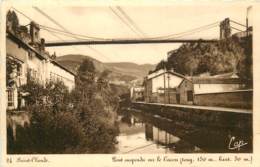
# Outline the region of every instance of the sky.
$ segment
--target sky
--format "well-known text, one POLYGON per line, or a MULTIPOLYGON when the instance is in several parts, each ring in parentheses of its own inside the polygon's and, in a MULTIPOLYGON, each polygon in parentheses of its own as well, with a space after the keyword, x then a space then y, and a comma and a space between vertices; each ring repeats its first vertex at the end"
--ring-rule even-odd
MULTIPOLYGON (((242 5, 220 5, 202 6, 181 5, 177 6, 120 6, 121 10, 129 17, 131 21, 126 22, 125 16, 120 12, 116 6, 67 6, 63 7, 53 6, 36 6, 41 10, 67 30, 76 34, 100 38, 111 38, 115 39, 124 38, 136 39, 145 37, 149 38, 184 32, 198 27, 218 22, 228 17, 231 19, 246 25, 246 10, 248 6, 242 5), (136 29, 131 23, 136 25, 136 29), (123 18, 124 21, 119 20, 123 18)), ((51 47, 45 49, 51 53, 55 52, 57 56, 69 54, 78 54, 87 55, 103 62, 131 62, 139 64, 156 64, 161 60, 167 58, 167 52, 178 48, 181 44, 173 43, 175 44, 142 44, 120 45, 107 45, 75 46, 51 47)), ((28 25, 31 19, 41 25, 61 30, 60 27, 37 10, 31 6, 11 6, 24 14, 17 13, 21 25, 28 25)), ((217 23, 216 26, 208 30, 199 32, 181 37, 187 39, 215 39, 219 38, 219 27, 217 23)), ((41 37, 48 41, 75 40, 74 38, 64 36, 60 34, 54 34, 42 29, 40 32, 41 37)), ((230 25, 239 29, 244 30, 244 28, 234 24, 230 25)), ((235 29, 232 33, 238 32, 235 29)))

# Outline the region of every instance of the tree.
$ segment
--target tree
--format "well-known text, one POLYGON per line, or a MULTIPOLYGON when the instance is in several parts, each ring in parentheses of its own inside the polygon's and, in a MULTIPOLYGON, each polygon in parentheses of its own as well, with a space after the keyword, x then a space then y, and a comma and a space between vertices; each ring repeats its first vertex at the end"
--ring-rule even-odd
MULTIPOLYGON (((17 127, 16 134, 16 141, 12 140, 11 135, 8 135, 8 152, 11 153, 57 153, 72 153, 76 152, 79 153, 89 151, 86 147, 86 137, 83 131, 83 125, 78 119, 70 105, 69 97, 70 97, 67 87, 61 82, 53 82, 47 83, 45 87, 39 84, 34 80, 28 80, 27 85, 22 86, 23 91, 25 91, 29 93, 27 100, 26 110, 30 116, 30 125, 25 127, 17 127)), ((10 130, 8 133, 10 134, 10 130)))
MULTIPOLYGON (((8 145, 10 152, 15 153, 108 153, 113 152, 115 148, 116 138, 119 132, 116 122, 116 106, 118 102, 117 96, 115 96, 116 92, 112 92, 109 85, 106 87, 102 84, 103 89, 98 89, 98 85, 95 81, 95 69, 93 63, 85 60, 79 68, 75 90, 70 93, 66 87, 62 82, 49 82, 44 87, 36 82, 35 80, 28 80, 28 83, 22 87, 23 90, 29 93, 27 108, 31 116, 31 126, 24 128, 26 129, 20 128, 17 133, 17 141, 12 141, 10 136, 8 139, 8 145)), ((107 81, 108 72, 103 72, 98 80, 107 81)))
POLYGON ((82 63, 78 69, 78 77, 80 77, 80 80, 85 81, 87 81, 87 83, 91 83, 91 85, 94 81, 95 77, 95 67, 93 63, 90 59, 86 58, 82 63))
POLYGON ((250 38, 244 42, 239 39, 233 37, 228 39, 219 41, 218 43, 203 43, 183 44, 176 50, 170 54, 166 62, 162 61, 157 64, 156 70, 163 69, 166 65, 167 69, 173 68, 175 71, 184 75, 197 75, 208 72, 212 75, 224 73, 229 72, 233 72, 238 73, 239 77, 245 80, 252 80, 252 44, 250 38))
POLYGON ((74 99, 78 99, 74 103, 76 114, 78 118, 83 124, 85 134, 88 138, 87 143, 87 147, 93 152, 107 152, 112 150, 116 141, 116 136, 118 133, 118 128, 115 123, 116 117, 115 107, 118 103, 118 99, 113 95, 115 93, 111 91, 107 78, 110 72, 109 71, 105 71, 101 73, 96 84, 95 79, 95 67, 91 60, 86 59, 79 67, 75 91, 73 93, 75 97, 74 99))

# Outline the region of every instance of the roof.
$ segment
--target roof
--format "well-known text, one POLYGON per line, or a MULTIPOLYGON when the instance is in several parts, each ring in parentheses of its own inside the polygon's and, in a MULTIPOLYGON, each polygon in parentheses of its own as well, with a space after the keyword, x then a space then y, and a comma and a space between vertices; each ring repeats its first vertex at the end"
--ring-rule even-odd
POLYGON ((240 79, 236 78, 193 78, 191 79, 194 84, 241 84, 244 82, 240 79))
POLYGON ((24 61, 17 58, 7 53, 7 57, 5 58, 16 61, 23 63, 24 63, 24 61))
POLYGON ((224 73, 212 76, 210 77, 215 78, 239 78, 237 74, 238 73, 230 72, 228 73, 224 73))
MULTIPOLYGON (((37 57, 41 59, 45 59, 46 60, 48 56, 47 55, 45 56, 34 48, 25 42, 21 39, 16 36, 16 35, 9 31, 7 31, 7 37, 11 39, 13 41, 19 45, 20 45, 26 49, 28 49, 34 52, 37 57)), ((51 63, 52 63, 58 66, 64 70, 75 76, 76 74, 69 70, 65 67, 56 61, 50 58, 49 58, 51 63)))
POLYGON ((170 71, 160 70, 158 71, 153 73, 147 76, 147 80, 150 80, 159 76, 163 75, 165 73, 177 76, 181 78, 189 80, 188 78, 181 74, 177 73, 173 71, 170 71), (148 77, 151 76, 150 78, 148 77))
POLYGON ((64 70, 75 76, 77 75, 71 71, 56 61, 52 59, 50 59, 50 62, 58 66, 64 70))
POLYGON ((7 31, 7 37, 19 45, 25 48, 26 49, 28 49, 34 52, 35 54, 36 52, 36 56, 41 59, 46 59, 46 57, 41 54, 41 53, 31 46, 23 41, 23 40, 17 37, 16 35, 9 31, 7 31))
POLYGON ((238 76, 237 74, 233 72, 228 72, 230 73, 224 73, 216 75, 203 77, 190 77, 190 80, 195 84, 242 84, 243 82, 238 76))

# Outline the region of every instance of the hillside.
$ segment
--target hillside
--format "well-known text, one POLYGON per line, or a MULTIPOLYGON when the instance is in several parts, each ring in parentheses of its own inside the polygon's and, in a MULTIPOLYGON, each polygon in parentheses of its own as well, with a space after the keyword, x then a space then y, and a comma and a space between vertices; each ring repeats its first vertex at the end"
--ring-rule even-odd
POLYGON ((80 55, 74 54, 76 55, 71 54, 69 55, 68 55, 57 57, 57 61, 69 69, 74 72, 76 72, 77 69, 82 61, 87 58, 93 61, 94 64, 97 70, 98 71, 100 72, 104 70, 105 68, 102 62, 99 61, 90 57, 91 56, 80 55))
POLYGON ((116 63, 105 63, 105 66, 109 68, 109 69, 113 71, 122 73, 127 75, 136 76, 138 78, 142 78, 147 75, 149 71, 154 69, 155 66, 150 64, 146 64, 140 65, 134 63, 124 62, 120 62, 116 63))
POLYGON ((91 56, 82 55, 74 54, 76 55, 70 54, 71 55, 66 55, 58 57, 57 56, 57 61, 75 73, 80 64, 84 59, 88 58, 92 60, 95 66, 98 73, 103 71, 106 70, 110 70, 111 72, 110 76, 110 80, 115 82, 119 81, 129 82, 135 80, 142 80, 144 76, 146 76, 151 69, 152 71, 155 67, 155 65, 148 64, 140 65, 134 63, 126 62, 105 63, 99 61, 95 59, 90 57, 91 56))
POLYGON ((184 44, 177 49, 173 51, 169 52, 169 55, 167 61, 162 61, 158 63, 155 70, 164 69, 162 68, 173 69, 180 74, 194 76, 199 75, 205 73, 209 73, 210 75, 214 75, 232 72, 236 72, 240 78, 245 80, 249 82, 252 80, 252 38, 245 41, 235 37, 233 37, 228 39, 220 41, 216 43, 190 43, 184 44))

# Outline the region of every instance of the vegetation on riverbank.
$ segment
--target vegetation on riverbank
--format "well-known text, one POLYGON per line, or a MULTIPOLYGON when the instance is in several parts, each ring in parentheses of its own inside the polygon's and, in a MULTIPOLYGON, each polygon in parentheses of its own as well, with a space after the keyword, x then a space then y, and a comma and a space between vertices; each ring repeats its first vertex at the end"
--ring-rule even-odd
POLYGON ((24 127, 18 126, 16 129, 16 135, 14 136, 12 132, 12 128, 8 126, 8 153, 38 153, 42 154, 51 153, 107 153, 111 152, 115 149, 116 137, 119 132, 116 122, 116 111, 118 107, 118 98, 109 86, 106 71, 97 77, 95 73, 95 68, 93 64, 90 60, 86 59, 81 65, 78 70, 75 89, 70 93, 62 82, 50 82, 44 87, 32 80, 28 80, 28 83, 21 88, 30 94, 27 98, 27 105, 26 110, 30 115, 30 124, 24 127))

